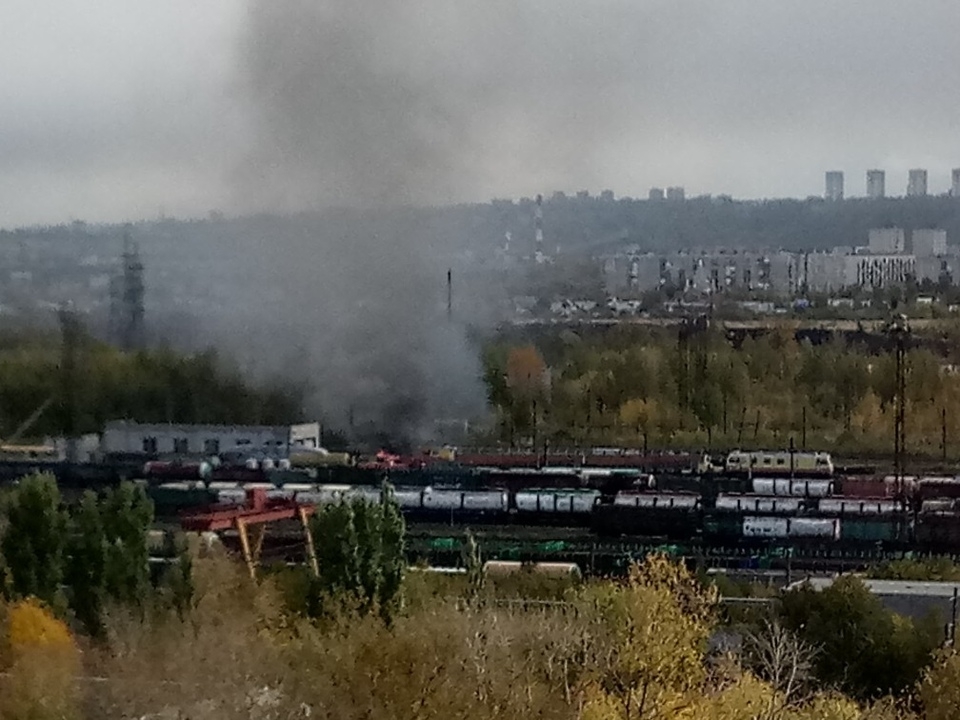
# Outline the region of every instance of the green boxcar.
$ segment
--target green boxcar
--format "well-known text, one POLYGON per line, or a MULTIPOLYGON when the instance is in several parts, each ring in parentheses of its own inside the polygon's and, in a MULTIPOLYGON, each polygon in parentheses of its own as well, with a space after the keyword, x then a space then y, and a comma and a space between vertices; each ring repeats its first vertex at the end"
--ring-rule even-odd
POLYGON ((174 514, 185 510, 207 506, 217 502, 217 493, 201 486, 197 487, 175 487, 154 486, 147 488, 147 496, 153 502, 156 515, 174 514))
POLYGON ((716 513, 709 516, 704 519, 703 532, 705 538, 728 539, 740 538, 742 531, 742 519, 739 513, 716 513))
POLYGON ((868 542, 896 541, 898 533, 898 522, 893 518, 881 520, 877 519, 843 518, 841 522, 841 540, 868 542))

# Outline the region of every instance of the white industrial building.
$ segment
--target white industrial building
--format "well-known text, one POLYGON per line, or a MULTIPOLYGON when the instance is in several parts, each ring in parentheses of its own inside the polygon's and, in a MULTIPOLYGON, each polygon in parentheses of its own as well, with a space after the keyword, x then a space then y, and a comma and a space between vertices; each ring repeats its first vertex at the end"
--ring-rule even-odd
POLYGON ((108 422, 101 438, 101 452, 105 454, 180 455, 198 455, 211 456, 228 452, 263 453, 273 457, 286 457, 292 448, 318 448, 320 444, 320 423, 308 423, 285 426, 193 425, 189 424, 145 424, 123 421, 108 422))

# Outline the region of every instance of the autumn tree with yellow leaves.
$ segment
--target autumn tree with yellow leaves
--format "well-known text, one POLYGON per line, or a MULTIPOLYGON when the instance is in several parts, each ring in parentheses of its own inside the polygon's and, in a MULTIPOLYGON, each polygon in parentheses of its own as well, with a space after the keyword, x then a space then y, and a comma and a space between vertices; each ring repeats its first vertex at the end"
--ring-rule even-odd
MULTIPOLYGON (((786 327, 735 345, 717 329, 706 330, 679 349, 675 330, 620 328, 565 342, 543 331, 532 344, 522 333, 511 342, 501 340, 484 354, 485 376, 492 405, 501 419, 496 439, 515 443, 532 437, 534 424, 539 438, 553 444, 641 446, 700 450, 704 447, 788 447, 789 442, 841 452, 876 454, 891 453, 896 399, 896 364, 892 351, 834 341, 818 345, 796 341, 786 327)), ((935 457, 960 458, 960 373, 933 350, 922 346, 907 352, 907 452, 935 457)))
POLYGON ((0 718, 68 718, 77 716, 78 694, 76 678, 80 665, 78 649, 66 625, 38 600, 29 598, 14 603, 6 609, 0 641, 0 670, 4 671, 0 679, 0 718))

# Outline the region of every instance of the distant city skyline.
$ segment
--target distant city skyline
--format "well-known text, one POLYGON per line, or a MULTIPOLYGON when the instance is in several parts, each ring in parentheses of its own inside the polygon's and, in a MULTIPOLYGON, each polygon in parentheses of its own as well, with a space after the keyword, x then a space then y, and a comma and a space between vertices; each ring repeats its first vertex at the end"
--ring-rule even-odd
POLYGON ((575 0, 507 0, 439 6, 427 0, 289 0, 211 0, 207 2, 120 0, 42 7, 29 0, 7 0, 0 8, 0 23, 13 31, 0 46, 0 64, 14 70, 0 75, 0 227, 68 222, 204 216, 213 209, 232 215, 344 205, 446 204, 565 191, 613 189, 618 196, 646 198, 651 187, 683 187, 687 198, 708 194, 745 199, 822 197, 825 170, 845 172, 845 197, 864 197, 867 169, 885 169, 886 196, 904 196, 909 169, 927 168, 931 196, 951 191, 951 171, 960 166, 959 98, 960 46, 955 41, 960 3, 809 0, 801 5, 747 2, 599 0, 587 14, 575 0), (877 52, 906 42, 923 52, 877 52))

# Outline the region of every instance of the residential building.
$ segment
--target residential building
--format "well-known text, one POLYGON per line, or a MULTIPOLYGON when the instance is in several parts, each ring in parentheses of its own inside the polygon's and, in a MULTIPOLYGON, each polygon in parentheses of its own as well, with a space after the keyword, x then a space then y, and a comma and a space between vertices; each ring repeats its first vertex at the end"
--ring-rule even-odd
POLYGON ((802 284, 809 292, 832 292, 837 291, 847 286, 846 259, 850 253, 833 251, 834 252, 816 252, 804 254, 802 264, 802 284))
POLYGON ((917 257, 915 267, 915 278, 917 282, 929 281, 935 283, 945 281, 952 284, 954 275, 953 267, 954 265, 954 258, 947 256, 929 256, 925 257, 917 257))
POLYGON ((954 197, 960 197, 960 168, 956 168, 952 172, 951 195, 954 197))
POLYGON ((651 201, 663 201, 665 198, 664 190, 662 188, 654 187, 649 190, 648 199, 651 201))
POLYGON ((838 201, 843 199, 844 195, 844 176, 843 172, 837 171, 827 171, 825 177, 825 199, 832 201, 838 201))
POLYGON ((871 199, 881 199, 885 197, 885 171, 876 169, 867 171, 867 182, 866 186, 867 192, 867 197, 871 199))
POLYGON ((923 169, 913 169, 909 171, 908 179, 907 194, 908 197, 914 197, 925 196, 927 193, 927 170, 923 169))
POLYGON ((868 248, 870 253, 875 254, 896 254, 905 252, 905 234, 903 229, 893 227, 891 228, 885 228, 871 229, 869 232, 868 248))
POLYGON ((666 199, 670 201, 685 201, 685 189, 681 186, 675 186, 673 187, 668 187, 666 193, 666 199))
POLYGON ((915 259, 912 255, 896 254, 890 255, 870 254, 862 255, 846 255, 846 264, 844 270, 844 286, 849 287, 853 286, 873 289, 905 284, 915 278, 915 259))
POLYGON ((912 234, 913 254, 918 258, 936 257, 945 255, 947 251, 947 235, 946 230, 936 229, 915 229, 912 234))

